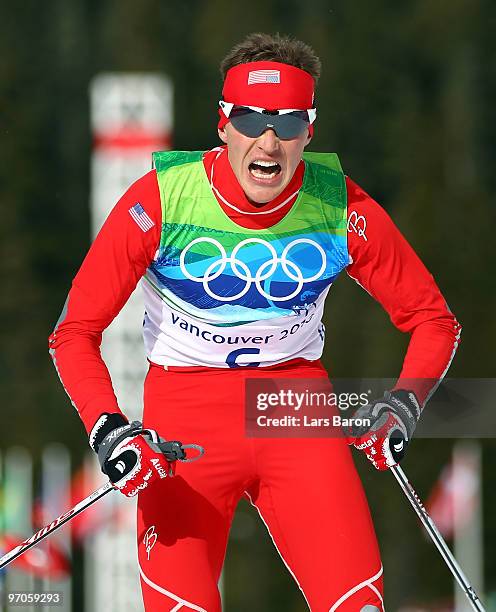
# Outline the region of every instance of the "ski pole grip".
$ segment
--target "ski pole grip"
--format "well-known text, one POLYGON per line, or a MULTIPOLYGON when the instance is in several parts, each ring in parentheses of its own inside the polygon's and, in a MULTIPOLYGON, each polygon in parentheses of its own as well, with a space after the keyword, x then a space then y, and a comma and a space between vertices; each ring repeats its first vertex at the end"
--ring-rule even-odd
POLYGON ((157 445, 160 451, 165 457, 169 462, 180 461, 184 460, 186 456, 182 443, 178 441, 161 441, 157 445))

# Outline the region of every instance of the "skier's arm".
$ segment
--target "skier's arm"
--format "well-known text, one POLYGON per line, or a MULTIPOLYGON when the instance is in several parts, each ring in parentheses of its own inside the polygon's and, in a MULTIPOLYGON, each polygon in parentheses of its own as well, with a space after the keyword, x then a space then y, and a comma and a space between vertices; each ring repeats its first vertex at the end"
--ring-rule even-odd
POLYGON ((429 394, 446 373, 458 345, 461 327, 447 305, 433 278, 387 214, 377 203, 348 177, 347 181, 348 197, 348 248, 352 262, 347 268, 348 274, 379 302, 388 313, 392 322, 398 329, 411 335, 403 366, 395 388, 413 390, 422 406, 428 398, 429 394))
POLYGON ((122 308, 155 255, 161 230, 161 211, 159 194, 155 171, 152 171, 133 184, 115 206, 92 245, 81 267, 74 280, 61 316, 49 340, 50 351, 62 383, 78 412, 88 432, 103 413, 121 413, 114 393, 109 373, 100 353, 102 333, 122 308))

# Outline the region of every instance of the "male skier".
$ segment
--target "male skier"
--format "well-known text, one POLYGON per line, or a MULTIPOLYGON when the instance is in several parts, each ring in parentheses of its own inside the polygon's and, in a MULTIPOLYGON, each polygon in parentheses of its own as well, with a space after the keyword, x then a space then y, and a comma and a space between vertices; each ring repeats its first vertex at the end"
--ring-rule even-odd
POLYGON ((460 329, 432 278, 383 209, 342 171, 336 154, 303 154, 313 135, 315 117, 314 91, 321 63, 307 44, 276 35, 252 34, 232 49, 220 65, 224 81, 217 130, 223 145, 206 152, 166 152, 154 154, 154 169, 131 186, 111 212, 74 280, 62 315, 50 339, 51 352, 61 378, 86 427, 91 447, 98 452, 103 470, 124 494, 138 496, 138 555, 145 610, 174 610, 220 611, 218 586, 232 515, 242 495, 257 507, 281 556, 313 612, 376 612, 383 609, 382 565, 367 503, 345 438, 313 438, 310 456, 299 453, 294 439, 246 438, 244 428, 244 391, 246 378, 327 378, 321 362, 324 332, 321 320, 325 297, 338 274, 344 270, 384 307, 396 327, 412 336, 396 387, 361 410, 359 416, 371 418, 372 428, 351 432, 351 442, 363 450, 378 469, 385 469, 401 459, 432 386, 444 376, 457 346, 460 329), (207 450, 200 462, 182 466, 175 478, 165 477, 171 466, 122 414, 99 350, 103 330, 110 324, 142 277, 145 301, 144 340, 150 366, 145 383, 143 425, 166 438, 198 442, 207 450), (430 380, 432 385, 412 387, 412 380, 430 380), (294 329, 295 321, 306 323, 294 329))

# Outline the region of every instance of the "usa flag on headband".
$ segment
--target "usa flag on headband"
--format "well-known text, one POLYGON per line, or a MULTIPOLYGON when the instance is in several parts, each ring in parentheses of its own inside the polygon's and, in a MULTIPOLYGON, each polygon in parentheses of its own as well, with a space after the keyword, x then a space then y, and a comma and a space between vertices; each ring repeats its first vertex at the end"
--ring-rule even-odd
POLYGON ((136 223, 142 230, 144 232, 146 232, 152 228, 155 224, 142 207, 140 203, 136 203, 133 207, 130 208, 128 212, 136 223))
POLYGON ((280 83, 280 71, 276 70, 257 70, 255 71, 250 71, 248 77, 248 85, 252 84, 263 83, 280 83))

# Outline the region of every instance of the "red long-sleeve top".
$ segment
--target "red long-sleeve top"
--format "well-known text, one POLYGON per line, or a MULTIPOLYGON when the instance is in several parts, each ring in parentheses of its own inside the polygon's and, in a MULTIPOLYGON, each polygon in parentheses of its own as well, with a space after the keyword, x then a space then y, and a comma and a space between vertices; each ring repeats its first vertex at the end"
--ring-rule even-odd
MULTIPOLYGON (((103 412, 116 412, 120 411, 107 368, 100 354, 102 332, 119 312, 154 258, 159 245, 162 217, 159 190, 155 171, 151 171, 134 183, 116 204, 95 240, 74 280, 61 318, 49 340, 51 353, 63 384, 88 431, 103 412), (145 231, 128 212, 138 201, 154 225, 145 231)), ((411 335, 397 386, 412 388, 412 381, 418 381, 415 390, 422 404, 435 385, 446 373, 459 341, 461 327, 449 309, 433 278, 385 211, 351 179, 346 177, 348 200, 348 249, 350 257, 347 273, 383 306, 398 329, 411 335)), ((279 208, 280 204, 301 187, 304 170, 302 161, 291 182, 279 197, 265 205, 268 214, 252 216, 243 213, 258 210, 246 198, 230 166, 225 148, 220 147, 204 154, 205 173, 211 178, 219 204, 234 221, 244 227, 265 228, 277 223, 289 210, 294 203, 296 196, 279 208), (236 211, 224 202, 236 203, 236 211)))

